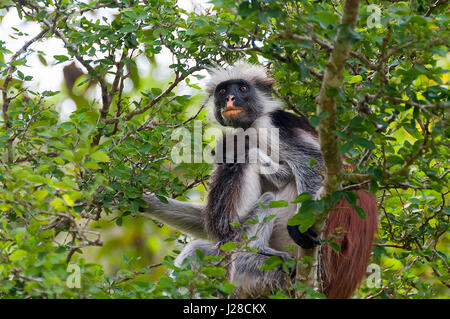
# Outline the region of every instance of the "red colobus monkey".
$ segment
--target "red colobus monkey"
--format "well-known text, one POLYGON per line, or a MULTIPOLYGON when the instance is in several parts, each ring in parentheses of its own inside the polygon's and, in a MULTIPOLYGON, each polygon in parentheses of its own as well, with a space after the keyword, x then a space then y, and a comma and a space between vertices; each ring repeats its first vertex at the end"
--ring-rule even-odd
MULTIPOLYGON (((239 239, 243 231, 248 235, 256 235, 258 239, 251 244, 258 252, 240 252, 235 255, 229 271, 230 280, 238 284, 237 296, 264 297, 275 288, 286 288, 286 275, 279 270, 265 271, 259 269, 272 254, 289 259, 294 253, 283 250, 294 242, 303 250, 312 248, 320 242, 314 228, 302 234, 297 226, 287 226, 287 222, 299 209, 295 205, 274 209, 260 207, 257 203, 267 204, 275 200, 293 201, 300 193, 307 192, 314 196, 322 185, 321 172, 323 162, 316 132, 307 119, 282 110, 279 102, 272 98, 273 80, 268 76, 264 67, 240 63, 226 69, 218 68, 211 71, 211 79, 206 88, 213 101, 215 118, 222 125, 236 130, 224 138, 240 139, 250 129, 257 133, 256 144, 247 142, 244 147, 243 162, 237 161, 235 147, 229 155, 229 149, 223 148, 216 149, 219 160, 211 176, 211 184, 206 205, 196 204, 168 199, 168 203, 163 203, 152 194, 147 194, 143 197, 149 205, 146 212, 162 222, 198 238, 187 245, 176 259, 176 263, 180 263, 187 257, 195 254, 195 250, 200 249, 206 254, 215 255, 219 253, 219 243, 239 239), (274 213, 276 217, 258 228, 247 226, 242 230, 232 226, 230 222, 238 222, 243 225, 248 218, 258 216, 259 220, 274 213), (276 141, 268 134, 261 134, 275 128, 280 135, 276 141), (278 154, 278 161, 274 161, 269 154, 278 154), (271 166, 269 173, 260 171, 271 166), (251 157, 259 159, 256 163, 251 161, 251 157), (315 165, 310 166, 311 159, 315 159, 315 165)), ((377 225, 377 212, 376 197, 365 190, 359 190, 355 192, 359 197, 356 204, 366 211, 366 219, 361 219, 354 209, 343 199, 329 213, 324 232, 326 237, 339 231, 340 238, 333 240, 341 246, 341 252, 335 252, 327 245, 321 246, 321 275, 324 293, 330 298, 349 298, 364 277, 377 225)))

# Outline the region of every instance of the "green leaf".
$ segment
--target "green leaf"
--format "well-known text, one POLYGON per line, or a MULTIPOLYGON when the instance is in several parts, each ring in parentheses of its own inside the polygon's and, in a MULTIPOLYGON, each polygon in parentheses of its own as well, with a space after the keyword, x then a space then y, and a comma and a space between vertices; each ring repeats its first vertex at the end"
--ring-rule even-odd
POLYGON ((228 242, 220 246, 220 249, 225 252, 231 251, 232 250, 236 248, 237 246, 238 245, 234 242, 230 241, 231 242, 228 242))
POLYGON ((133 32, 137 30, 138 28, 138 26, 137 25, 129 24, 127 25, 126 25, 119 29, 119 32, 124 33, 133 32))
POLYGON ((275 208, 286 207, 288 206, 288 203, 286 201, 282 200, 277 200, 279 201, 272 201, 269 203, 269 207, 271 208, 275 208))
POLYGON ((99 169, 100 167, 96 162, 92 161, 87 161, 89 162, 84 163, 84 167, 90 169, 99 169))
POLYGON ((309 228, 313 226, 315 222, 315 216, 314 212, 318 209, 316 201, 312 200, 305 200, 302 204, 300 208, 298 213, 288 220, 288 225, 292 226, 299 225, 299 230, 302 232, 306 232, 309 228))
POLYGON ((340 252, 341 250, 341 249, 340 245, 333 241, 330 241, 329 243, 332 249, 336 252, 340 252))
POLYGON ((223 276, 226 274, 226 269, 222 267, 206 266, 202 267, 201 267, 199 271, 204 274, 208 276, 214 277, 218 277, 223 276))
POLYGON ((348 83, 351 84, 357 83, 362 81, 362 76, 360 75, 355 75, 357 76, 353 76, 349 79, 348 83))
POLYGON ((68 60, 70 59, 66 56, 64 55, 55 55, 53 56, 58 62, 56 63, 61 63, 68 60))
POLYGON ((34 219, 31 219, 30 222, 29 226, 27 228, 27 232, 32 235, 37 235, 40 229, 40 225, 39 222, 34 219))
POLYGON ((156 194, 156 196, 159 200, 165 204, 168 204, 168 199, 164 196, 156 194))
POLYGON ((226 295, 227 295, 231 294, 234 290, 235 287, 233 283, 224 283, 223 285, 219 285, 217 288, 219 291, 226 295))
POLYGON ((301 203, 307 200, 311 200, 312 199, 312 195, 311 194, 307 192, 304 192, 302 193, 296 197, 296 199, 290 203, 301 203))
POLYGON ((319 118, 316 116, 314 115, 310 117, 309 120, 310 124, 314 127, 317 127, 319 124, 319 118))
POLYGON ((366 218, 366 214, 364 210, 359 206, 354 206, 354 208, 360 218, 364 220, 366 218))
POLYGON ((348 142, 344 144, 339 146, 339 153, 341 154, 345 154, 349 152, 349 151, 353 149, 353 144, 352 142, 348 142))
POLYGON ((255 225, 259 223, 259 221, 258 216, 254 216, 256 217, 248 219, 244 222, 247 224, 251 225, 255 225))
POLYGON ((318 117, 320 121, 327 119, 329 115, 328 111, 324 110, 326 111, 322 111, 319 115, 318 117))
POLYGON ((39 61, 45 66, 49 65, 48 64, 43 55, 39 54, 38 57, 39 61))
POLYGON ((362 137, 360 137, 355 135, 353 136, 352 137, 352 141, 357 144, 365 148, 372 150, 376 148, 376 147, 373 142, 370 141, 362 137))
POLYGON ((369 187, 369 191, 373 194, 377 194, 375 193, 377 192, 379 188, 378 189, 378 185, 377 181, 373 180, 370 183, 369 187))
POLYGON ((201 260, 203 260, 205 256, 205 254, 202 250, 198 249, 196 249, 195 252, 196 256, 201 260))
POLYGON ((15 261, 20 260, 27 256, 27 251, 21 249, 17 249, 19 250, 16 250, 11 254, 9 258, 11 261, 15 261))
POLYGON ((325 23, 326 25, 331 24, 338 24, 339 22, 339 16, 332 12, 322 11, 323 12, 319 12, 315 13, 314 19, 316 19, 321 22, 325 23))
POLYGON ((109 156, 105 153, 101 151, 97 151, 92 154, 91 153, 91 158, 99 162, 106 162, 110 161, 110 160, 109 156))
POLYGON ((277 269, 279 265, 281 265, 283 261, 282 260, 280 257, 276 256, 271 256, 265 260, 265 265, 260 266, 259 268, 264 271, 269 271, 277 269))
POLYGON ((344 196, 347 201, 350 205, 355 206, 356 204, 357 199, 359 198, 357 194, 353 192, 344 192, 344 196))

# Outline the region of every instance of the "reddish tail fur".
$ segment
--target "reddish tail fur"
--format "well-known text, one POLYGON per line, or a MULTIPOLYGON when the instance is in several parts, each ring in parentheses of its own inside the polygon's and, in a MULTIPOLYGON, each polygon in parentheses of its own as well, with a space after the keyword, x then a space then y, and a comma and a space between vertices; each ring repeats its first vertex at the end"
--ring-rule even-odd
POLYGON ((335 210, 331 211, 325 226, 324 232, 327 237, 332 234, 338 234, 340 238, 333 237, 333 241, 339 244, 341 248, 341 252, 336 252, 328 244, 321 247, 321 270, 322 282, 324 283, 323 292, 330 298, 349 298, 353 293, 363 279, 365 274, 370 254, 375 233, 377 229, 377 208, 376 197, 372 194, 364 190, 358 190, 354 192, 360 197, 357 201, 357 205, 364 209, 366 215, 366 219, 361 219, 348 202, 343 199, 337 204, 335 210))

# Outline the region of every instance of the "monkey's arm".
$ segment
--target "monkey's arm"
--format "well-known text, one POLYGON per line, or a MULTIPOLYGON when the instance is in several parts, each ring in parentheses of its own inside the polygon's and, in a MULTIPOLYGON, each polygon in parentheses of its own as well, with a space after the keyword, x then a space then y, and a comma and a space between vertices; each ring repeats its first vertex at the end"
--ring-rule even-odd
POLYGON ((212 239, 218 242, 224 242, 237 240, 240 236, 241 230, 237 227, 230 224, 232 222, 236 222, 241 223, 249 213, 261 195, 261 186, 259 174, 255 165, 244 163, 225 163, 217 166, 211 176, 211 181, 205 213, 205 227, 207 232, 212 239))
POLYGON ((200 239, 208 239, 204 225, 205 220, 204 211, 204 205, 202 204, 184 202, 167 198, 168 203, 164 203, 157 198, 154 194, 146 193, 141 198, 147 202, 148 206, 143 212, 148 214, 152 217, 176 229, 200 239))

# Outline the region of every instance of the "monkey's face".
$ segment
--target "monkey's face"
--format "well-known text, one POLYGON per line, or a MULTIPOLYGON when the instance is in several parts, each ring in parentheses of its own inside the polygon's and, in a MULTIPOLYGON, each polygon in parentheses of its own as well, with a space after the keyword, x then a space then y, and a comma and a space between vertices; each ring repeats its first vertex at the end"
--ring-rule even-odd
POLYGON ((222 125, 227 126, 246 128, 250 127, 255 120, 259 117, 262 112, 262 108, 258 102, 256 89, 248 82, 244 80, 228 80, 230 81, 221 82, 215 89, 214 95, 215 111, 215 117, 222 125))

